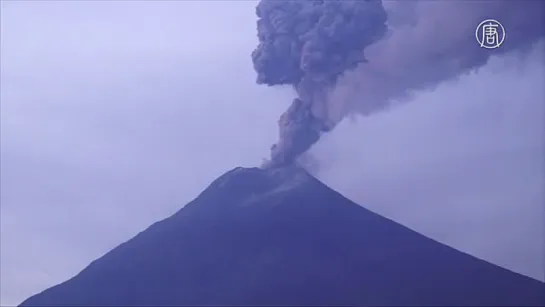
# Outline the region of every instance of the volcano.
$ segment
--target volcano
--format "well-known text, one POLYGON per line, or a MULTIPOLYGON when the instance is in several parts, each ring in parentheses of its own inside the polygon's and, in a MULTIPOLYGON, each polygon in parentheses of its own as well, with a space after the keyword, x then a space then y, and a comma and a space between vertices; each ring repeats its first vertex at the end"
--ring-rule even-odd
POLYGON ((240 305, 256 306, 267 305, 388 306, 397 305, 442 306, 448 305, 545 306, 545 284, 471 256, 435 241, 393 221, 369 211, 329 188, 300 168, 288 167, 274 169, 242 168, 238 167, 219 177, 195 199, 169 218, 158 222, 93 262, 73 278, 24 300, 21 306, 83 306, 146 305, 151 306, 240 305))

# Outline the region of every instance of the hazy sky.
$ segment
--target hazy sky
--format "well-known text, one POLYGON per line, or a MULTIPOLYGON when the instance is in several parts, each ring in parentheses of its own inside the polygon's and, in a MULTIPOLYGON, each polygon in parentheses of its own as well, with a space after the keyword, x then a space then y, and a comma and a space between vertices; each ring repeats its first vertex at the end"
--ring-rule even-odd
MULTIPOLYGON (((4 1, 1 5, 1 126, 0 305, 15 305, 35 293, 73 276, 95 259, 158 220, 167 217, 189 201, 219 175, 236 166, 257 166, 268 153, 269 145, 276 140, 276 119, 292 100, 290 90, 257 86, 249 55, 256 43, 254 1, 119 1, 4 1)), ((325 183, 366 207, 471 254, 538 279, 545 280, 545 227, 544 102, 545 64, 537 52, 524 61, 497 59, 477 73, 417 96, 411 104, 353 122, 347 119, 312 150, 322 163, 323 172, 318 175, 325 183)))

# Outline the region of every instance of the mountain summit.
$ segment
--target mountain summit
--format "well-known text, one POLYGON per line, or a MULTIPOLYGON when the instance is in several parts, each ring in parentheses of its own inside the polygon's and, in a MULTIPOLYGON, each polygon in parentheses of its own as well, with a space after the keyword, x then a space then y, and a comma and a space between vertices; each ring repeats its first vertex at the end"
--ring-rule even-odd
POLYGON ((95 261, 73 278, 27 299, 21 306, 83 306, 146 305, 150 306, 215 305, 326 305, 381 306, 402 305, 457 306, 478 305, 545 306, 545 284, 486 262, 439 243, 351 202, 299 168, 289 167, 275 169, 239 168, 228 172, 216 180, 195 199, 169 218, 156 223, 95 261))

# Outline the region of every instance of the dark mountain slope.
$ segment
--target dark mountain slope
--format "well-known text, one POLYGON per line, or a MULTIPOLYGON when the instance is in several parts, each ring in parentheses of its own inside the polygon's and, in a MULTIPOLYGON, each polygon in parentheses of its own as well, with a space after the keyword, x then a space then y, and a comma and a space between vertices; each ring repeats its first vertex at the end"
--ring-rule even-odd
POLYGON ((102 305, 321 305, 510 305, 514 306, 545 305, 544 284, 465 254, 425 237, 392 221, 368 211, 333 191, 300 169, 290 168, 271 170, 236 168, 217 179, 197 198, 171 217, 157 223, 92 263, 75 277, 26 300, 22 306, 48 305, 63 306, 102 305))

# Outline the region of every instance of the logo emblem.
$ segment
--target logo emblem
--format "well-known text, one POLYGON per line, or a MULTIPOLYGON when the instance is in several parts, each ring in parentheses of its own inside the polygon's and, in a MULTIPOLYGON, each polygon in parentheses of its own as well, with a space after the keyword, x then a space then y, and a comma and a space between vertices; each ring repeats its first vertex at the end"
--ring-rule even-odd
POLYGON ((478 42, 482 48, 491 49, 499 48, 504 41, 506 36, 506 32, 502 24, 498 21, 494 19, 488 19, 481 22, 477 27, 475 32, 475 36, 478 42))

